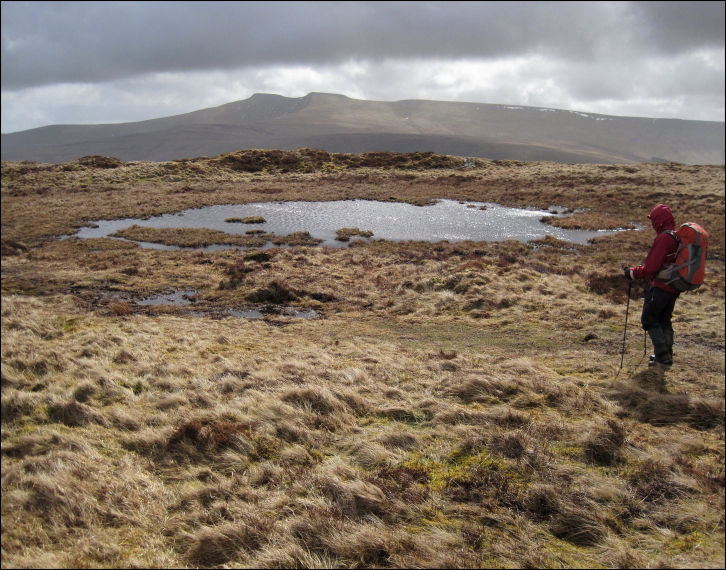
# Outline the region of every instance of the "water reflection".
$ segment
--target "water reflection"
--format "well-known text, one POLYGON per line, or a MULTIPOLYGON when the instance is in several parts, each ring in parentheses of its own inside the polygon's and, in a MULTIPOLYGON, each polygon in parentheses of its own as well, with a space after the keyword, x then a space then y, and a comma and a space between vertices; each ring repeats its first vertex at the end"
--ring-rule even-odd
MULTIPOLYGON (((104 237, 135 224, 146 227, 165 228, 211 228, 231 234, 244 234, 252 228, 279 235, 287 235, 294 232, 307 231, 314 237, 324 240, 322 246, 345 247, 347 243, 335 240, 336 230, 346 227, 355 227, 373 232, 373 238, 395 241, 407 240, 440 241, 500 241, 510 239, 524 241, 540 239, 547 235, 570 242, 583 244, 593 237, 616 233, 612 231, 567 230, 544 224, 538 220, 544 215, 552 215, 552 211, 511 208, 492 203, 440 200, 432 205, 421 207, 405 203, 362 200, 325 202, 272 202, 237 205, 221 205, 191 209, 175 214, 167 214, 153 218, 96 221, 93 227, 84 227, 75 236, 82 238, 95 238, 104 237), (228 218, 244 218, 249 216, 262 216, 267 222, 251 226, 247 224, 224 222, 228 218)), ((182 249, 177 247, 157 244, 140 243, 144 247, 163 249, 182 249)), ((197 249, 214 250, 236 248, 228 245, 215 245, 197 249)))

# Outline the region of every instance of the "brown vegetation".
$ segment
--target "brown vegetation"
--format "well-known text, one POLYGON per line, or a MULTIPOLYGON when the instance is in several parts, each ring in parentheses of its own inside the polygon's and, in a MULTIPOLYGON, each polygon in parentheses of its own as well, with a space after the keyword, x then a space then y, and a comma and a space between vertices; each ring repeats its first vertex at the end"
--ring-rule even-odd
POLYGON ((270 241, 276 245, 319 245, 323 240, 313 237, 307 232, 294 232, 284 236, 280 236, 262 231, 250 231, 243 235, 233 234, 206 228, 165 228, 143 227, 135 224, 130 227, 111 234, 112 237, 119 237, 134 241, 157 243, 171 246, 195 248, 206 247, 212 245, 229 245, 245 247, 261 247, 270 241))
MULTIPOLYGON (((724 454, 724 356, 723 167, 647 164, 628 167, 480 161, 464 172, 437 168, 462 162, 454 157, 359 155, 343 158, 317 152, 244 151, 231 156, 170 163, 117 164, 97 158, 61 165, 3 164, 2 379, 2 567, 648 567, 715 567, 723 564, 724 454), (437 197, 525 206, 583 208, 621 223, 642 223, 655 202, 669 203, 678 220, 702 223, 712 235, 706 285, 680 298, 676 306, 674 367, 667 371, 646 368, 638 291, 632 292, 623 371, 619 371, 627 286, 619 268, 641 262, 653 238, 652 231, 624 232, 582 247, 550 238, 528 243, 450 243, 354 241, 346 249, 303 245, 261 250, 175 251, 144 249, 119 239, 53 239, 95 219, 163 214, 193 206, 265 200, 355 198, 428 201, 437 197), (283 315, 244 319, 197 316, 253 304, 315 309, 323 318, 307 320, 283 315), (140 306, 135 301, 168 291, 195 291, 185 306, 140 306), (378 160, 375 167, 350 166, 378 160)), ((172 241, 172 232, 154 231, 132 239, 172 241)), ((200 244, 208 239, 185 230, 175 239, 200 244)), ((233 237, 270 240, 266 233, 233 237)))
POLYGON ((248 216, 244 218, 233 217, 225 219, 225 222, 232 223, 240 223, 251 224, 266 223, 266 218, 259 216, 248 216))
POLYGON ((336 240, 345 242, 349 241, 351 237, 356 236, 368 238, 374 235, 372 231, 362 230, 358 228, 344 228, 336 230, 336 240))
POLYGON ((631 229, 635 229, 636 225, 632 223, 625 223, 620 219, 615 219, 607 213, 583 212, 576 212, 571 216, 566 217, 546 216, 539 220, 553 226, 568 229, 599 230, 631 229))

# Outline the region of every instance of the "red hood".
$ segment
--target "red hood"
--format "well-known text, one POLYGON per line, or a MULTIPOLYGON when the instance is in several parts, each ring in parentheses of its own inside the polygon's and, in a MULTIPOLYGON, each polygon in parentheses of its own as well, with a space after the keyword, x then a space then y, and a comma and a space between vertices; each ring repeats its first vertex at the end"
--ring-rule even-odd
POLYGON ((666 230, 675 230, 675 220, 669 207, 663 204, 658 204, 647 217, 651 220, 653 229, 659 234, 666 230))

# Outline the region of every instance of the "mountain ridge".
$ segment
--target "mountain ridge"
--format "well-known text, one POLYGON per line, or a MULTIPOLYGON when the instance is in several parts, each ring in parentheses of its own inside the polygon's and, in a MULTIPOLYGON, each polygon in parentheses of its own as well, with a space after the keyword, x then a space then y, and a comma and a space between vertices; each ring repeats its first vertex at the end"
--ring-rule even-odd
POLYGON ((125 123, 85 125, 53 125, 2 135, 2 160, 30 160, 39 162, 58 163, 89 155, 113 156, 125 160, 149 160, 158 161, 214 155, 246 148, 262 148, 286 150, 303 147, 321 148, 330 152, 357 152, 380 151, 405 152, 423 151, 486 158, 585 163, 627 163, 673 161, 689 164, 720 164, 724 162, 724 122, 628 117, 529 106, 407 99, 393 102, 360 100, 337 94, 311 92, 303 97, 293 98, 259 92, 246 99, 178 115, 125 123))

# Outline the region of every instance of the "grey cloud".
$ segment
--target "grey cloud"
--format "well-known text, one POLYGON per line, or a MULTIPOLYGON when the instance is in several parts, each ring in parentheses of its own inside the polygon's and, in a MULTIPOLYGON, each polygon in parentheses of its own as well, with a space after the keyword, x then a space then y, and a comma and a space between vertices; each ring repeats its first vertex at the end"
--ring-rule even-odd
POLYGON ((227 72, 221 71, 147 75, 95 84, 64 84, 3 93, 2 132, 12 132, 50 124, 78 124, 134 121, 173 115, 244 99, 256 92, 278 93, 290 97, 300 97, 311 91, 340 93, 354 98, 374 100, 427 99, 539 106, 607 114, 703 120, 724 120, 723 71, 711 76, 685 56, 676 66, 649 61, 626 66, 615 63, 607 66, 583 62, 573 65, 534 58, 512 63, 509 59, 498 63, 499 71, 492 73, 490 64, 478 62, 455 73, 460 63, 441 60, 388 60, 378 65, 336 65, 301 68, 248 68, 227 72), (436 80, 441 71, 455 74, 452 82, 442 84, 436 80), (679 77, 685 69, 686 86, 679 77), (671 75, 663 76, 662 70, 670 70, 671 75))
POLYGON ((574 97, 581 101, 593 101, 611 98, 624 99, 647 96, 653 98, 701 95, 705 93, 719 94, 723 100, 724 84, 723 67, 717 72, 704 66, 701 58, 696 54, 685 54, 679 57, 670 58, 663 56, 628 61, 582 62, 576 64, 556 65, 548 73, 574 97))
POLYGON ((55 83, 107 81, 151 73, 255 67, 278 64, 333 64, 351 60, 379 62, 391 58, 493 58, 538 53, 568 60, 591 60, 597 57, 622 57, 656 49, 670 53, 723 44, 723 28, 713 22, 723 22, 723 2, 610 3, 606 2, 122 2, 2 2, 2 82, 4 91, 55 83))
POLYGON ((725 34, 724 20, 726 3, 720 1, 691 1, 687 2, 651 1, 633 2, 632 10, 643 24, 641 30, 646 41, 666 53, 672 53, 704 47, 723 47, 725 34))

